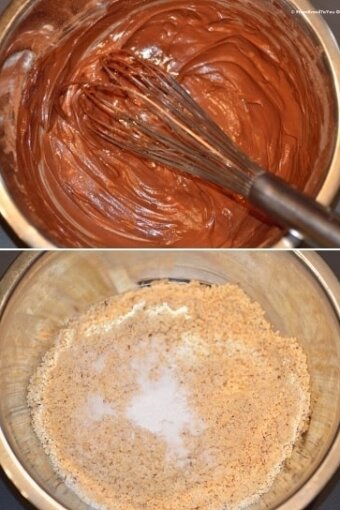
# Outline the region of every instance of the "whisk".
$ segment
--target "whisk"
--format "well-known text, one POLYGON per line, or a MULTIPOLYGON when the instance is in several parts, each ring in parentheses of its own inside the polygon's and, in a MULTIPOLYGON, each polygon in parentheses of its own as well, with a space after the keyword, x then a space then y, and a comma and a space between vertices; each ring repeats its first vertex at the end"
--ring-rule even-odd
POLYGON ((340 247, 340 220, 330 210, 286 183, 280 178, 268 172, 244 154, 175 79, 157 66, 128 52, 120 51, 111 54, 102 59, 102 68, 108 80, 101 82, 79 84, 76 100, 81 112, 78 127, 82 134, 103 145, 115 146, 140 157, 190 174, 226 188, 234 194, 243 196, 277 222, 280 226, 289 228, 291 232, 299 237, 305 237, 321 246, 340 247))

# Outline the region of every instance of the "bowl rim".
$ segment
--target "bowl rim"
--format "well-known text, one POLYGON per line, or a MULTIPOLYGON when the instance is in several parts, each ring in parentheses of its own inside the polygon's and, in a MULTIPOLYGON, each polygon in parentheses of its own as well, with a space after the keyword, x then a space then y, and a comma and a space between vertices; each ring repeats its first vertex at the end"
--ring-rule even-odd
MULTIPOLYGON (((32 503, 40 510, 67 510, 64 506, 56 501, 40 487, 38 483, 30 476, 12 450, 0 425, 0 462, 8 478, 12 481, 23 497, 32 503)), ((320 492, 335 473, 340 464, 340 420, 332 444, 321 460, 319 465, 306 482, 293 494, 274 510, 303 510, 320 492)), ((340 323, 340 283, 329 267, 318 254, 311 250, 304 251, 296 250, 290 250, 289 255, 298 259, 312 274, 316 281, 320 284, 332 306, 335 313, 340 323)), ((19 283, 38 260, 51 254, 50 252, 25 251, 11 264, 0 283, 0 320, 13 292, 19 283)), ((75 250, 63 250, 62 252, 69 252, 75 250)), ((269 250, 256 250, 265 252, 269 250)), ((147 250, 153 252, 156 250, 147 250)))
MULTIPOLYGON (((316 197, 317 201, 324 205, 331 205, 340 188, 340 99, 340 51, 336 39, 327 23, 311 4, 309 0, 280 0, 286 4, 296 8, 291 10, 293 16, 298 11, 320 42, 327 58, 329 68, 333 83, 337 105, 336 118, 337 122, 335 143, 332 157, 326 177, 316 197), (310 10, 314 13, 309 14, 310 10)), ((40 232, 38 228, 34 227, 16 204, 9 191, 2 176, 0 174, 0 214, 10 226, 18 237, 29 246, 42 249, 51 249, 60 247, 40 232)), ((5 39, 14 21, 34 0, 13 0, 0 17, 0 47, 5 39)), ((288 234, 275 243, 273 248, 295 248, 299 243, 302 237, 288 234)))

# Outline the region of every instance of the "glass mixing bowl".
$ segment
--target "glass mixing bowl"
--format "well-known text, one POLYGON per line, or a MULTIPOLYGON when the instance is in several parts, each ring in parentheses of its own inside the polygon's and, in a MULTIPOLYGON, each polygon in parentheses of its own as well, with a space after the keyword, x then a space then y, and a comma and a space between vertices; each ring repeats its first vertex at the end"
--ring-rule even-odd
POLYGON ((340 308, 340 290, 338 281, 315 253, 247 251, 219 252, 175 251, 171 252, 159 251, 86 252, 66 251, 40 254, 27 252, 21 255, 7 273, 1 283, 0 360, 0 460, 7 474, 17 486, 21 493, 41 510, 91 510, 54 473, 45 454, 32 429, 26 401, 27 384, 45 352, 50 348, 57 331, 71 316, 95 302, 158 278, 170 278, 181 281, 193 279, 211 283, 233 282, 238 284, 265 309, 267 317, 283 335, 296 336, 306 352, 311 376, 313 406, 310 427, 271 489, 252 510, 298 510, 304 508, 317 494, 336 470, 340 459, 340 308))

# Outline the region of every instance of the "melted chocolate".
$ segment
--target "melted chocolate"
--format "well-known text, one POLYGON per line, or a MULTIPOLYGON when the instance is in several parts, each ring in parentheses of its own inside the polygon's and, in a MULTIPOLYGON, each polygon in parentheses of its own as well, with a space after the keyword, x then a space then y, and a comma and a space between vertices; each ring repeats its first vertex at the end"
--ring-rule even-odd
MULTIPOLYGON (((281 236, 280 231, 251 210, 245 202, 238 203, 225 191, 202 181, 154 164, 113 148, 94 146, 81 137, 77 128, 55 113, 61 90, 79 80, 99 81, 103 79, 99 57, 121 48, 148 59, 175 75, 197 101, 234 141, 252 158, 266 168, 313 195, 317 193, 328 166, 332 148, 331 88, 323 66, 320 50, 300 26, 298 18, 288 15, 273 1, 192 0, 185 4, 181 1, 118 0, 83 12, 69 26, 53 31, 42 28, 24 28, 9 48, 8 54, 28 49, 38 56, 25 82, 17 117, 16 156, 17 160, 16 193, 24 210, 47 236, 63 246, 126 247, 228 247, 269 245, 281 236)), ((71 113, 73 87, 69 87, 62 104, 64 111, 71 113)))

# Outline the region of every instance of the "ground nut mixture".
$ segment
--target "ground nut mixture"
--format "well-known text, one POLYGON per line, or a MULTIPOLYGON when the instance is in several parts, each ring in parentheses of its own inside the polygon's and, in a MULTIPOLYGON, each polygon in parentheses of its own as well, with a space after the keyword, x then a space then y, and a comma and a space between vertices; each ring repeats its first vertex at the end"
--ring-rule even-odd
POLYGON ((57 472, 84 500, 101 509, 120 510, 233 510, 245 507, 269 489, 296 441, 307 426, 310 407, 309 378, 305 355, 295 338, 284 338, 274 332, 264 316, 264 311, 237 286, 228 284, 207 286, 195 282, 188 284, 161 282, 151 286, 128 292, 91 307, 87 312, 73 319, 61 330, 54 347, 48 352, 30 383, 28 398, 34 428, 57 472))

